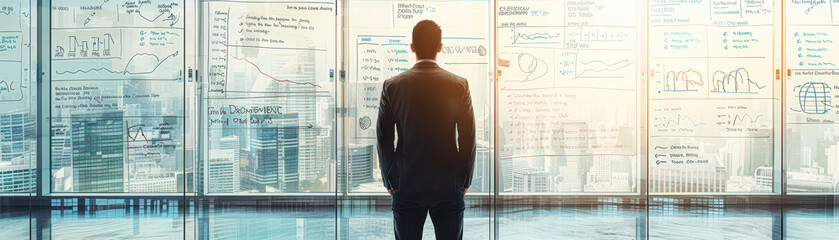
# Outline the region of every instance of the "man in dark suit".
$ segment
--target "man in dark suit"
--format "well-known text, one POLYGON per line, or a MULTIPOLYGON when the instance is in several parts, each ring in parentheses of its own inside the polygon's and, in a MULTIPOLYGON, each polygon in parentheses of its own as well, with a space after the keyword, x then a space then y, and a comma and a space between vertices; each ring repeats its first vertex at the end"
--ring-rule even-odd
POLYGON ((396 239, 421 239, 426 215, 430 213, 438 240, 462 239, 463 226, 464 196, 471 182, 475 156, 475 125, 470 93, 467 80, 440 68, 436 62, 436 56, 442 49, 440 28, 434 21, 422 20, 414 27, 411 48, 417 58, 417 63, 410 69, 384 82, 380 104, 377 129, 380 165, 385 186, 391 195, 396 239), (394 130, 398 135, 398 143, 394 144, 394 130))

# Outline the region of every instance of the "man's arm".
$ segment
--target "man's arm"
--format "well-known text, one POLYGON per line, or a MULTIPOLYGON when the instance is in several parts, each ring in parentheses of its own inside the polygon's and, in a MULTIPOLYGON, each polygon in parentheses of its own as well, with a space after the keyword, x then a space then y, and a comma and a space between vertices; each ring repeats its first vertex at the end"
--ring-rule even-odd
POLYGON ((471 184, 476 153, 475 138, 476 133, 474 114, 468 82, 464 83, 464 91, 463 98, 461 102, 461 110, 458 114, 457 124, 458 136, 458 142, 460 158, 466 165, 467 176, 464 188, 469 188, 471 184))
POLYGON ((388 190, 390 192, 392 188, 388 178, 388 174, 391 169, 394 159, 393 160, 394 148, 394 121, 389 99, 386 93, 386 83, 382 89, 382 94, 380 98, 380 104, 378 116, 377 129, 378 150, 379 156, 379 164, 384 185, 388 190))

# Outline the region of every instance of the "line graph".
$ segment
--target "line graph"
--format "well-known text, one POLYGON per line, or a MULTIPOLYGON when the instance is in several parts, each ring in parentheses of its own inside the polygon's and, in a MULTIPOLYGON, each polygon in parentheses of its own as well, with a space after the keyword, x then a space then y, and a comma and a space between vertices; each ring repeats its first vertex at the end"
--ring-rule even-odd
POLYGON ((61 75, 70 74, 70 75, 91 73, 92 72, 106 72, 114 74, 127 75, 138 75, 149 74, 153 73, 165 63, 169 59, 177 57, 180 53, 176 51, 172 54, 168 55, 161 59, 160 57, 155 54, 147 53, 139 53, 132 56, 127 62, 125 66, 122 70, 116 70, 110 69, 106 67, 96 68, 84 69, 69 71, 59 71, 55 74, 61 75), (129 70, 133 65, 135 69, 139 66, 148 66, 148 64, 133 64, 140 59, 137 58, 146 58, 153 59, 153 62, 157 62, 153 66, 153 67, 147 70, 129 70))
POLYGON ((758 115, 753 117, 749 114, 738 114, 734 116, 734 119, 731 124, 732 126, 736 126, 738 124, 738 120, 741 123, 745 123, 750 126, 754 126, 760 118, 761 118, 765 115, 758 115))
POLYGON ((675 124, 675 126, 683 126, 683 124, 688 124, 684 126, 695 127, 705 125, 705 123, 697 122, 687 115, 678 114, 674 119, 666 117, 662 117, 662 122, 659 127, 667 128, 671 128, 671 124, 675 124))
POLYGON ((157 133, 157 135, 150 134, 145 131, 146 125, 144 124, 139 124, 131 125, 126 120, 126 126, 131 126, 126 128, 126 137, 128 142, 152 142, 171 141, 174 139, 170 138, 166 138, 160 135, 163 133, 159 130, 152 130, 152 133, 157 133))
POLYGON ((285 83, 289 83, 299 85, 308 85, 319 88, 323 88, 321 86, 310 82, 299 82, 291 80, 283 79, 279 79, 264 72, 261 69, 258 65, 245 58, 241 58, 234 56, 231 53, 229 56, 236 60, 245 62, 253 66, 260 74, 273 80, 273 81, 285 83))
POLYGON ((664 76, 663 89, 659 92, 691 92, 698 91, 697 87, 704 85, 703 76, 697 71, 692 68, 689 68, 685 70, 675 71, 671 71, 667 72, 664 76))
POLYGON ((715 124, 719 126, 742 127, 756 127, 757 123, 763 118, 766 117, 762 114, 753 115, 748 113, 744 114, 719 114, 715 116, 719 119, 715 124))
POLYGON ((717 93, 753 94, 758 94, 757 91, 766 87, 765 85, 761 86, 750 78, 748 70, 742 67, 726 73, 721 70, 715 71, 712 76, 713 82, 713 88, 710 92, 717 93))
POLYGON ((516 27, 513 27, 511 30, 513 35, 512 40, 512 44, 547 44, 562 43, 558 41, 551 41, 560 37, 561 33, 557 32, 556 34, 552 34, 547 32, 523 33, 520 33, 516 27), (540 41, 542 40, 549 40, 547 41, 540 41))
POLYGON ((138 137, 139 138, 143 138, 139 141, 148 141, 148 139, 144 132, 143 127, 146 126, 142 124, 138 124, 127 128, 127 136, 129 141, 138 141, 138 137), (133 136, 132 134, 133 131, 133 136))
POLYGON ((579 61, 579 51, 577 54, 577 62, 575 65, 575 74, 574 78, 612 78, 616 76, 594 75, 585 75, 588 73, 615 72, 633 64, 627 59, 618 60, 613 62, 606 62, 602 60, 579 61), (582 64, 582 71, 581 69, 582 64))

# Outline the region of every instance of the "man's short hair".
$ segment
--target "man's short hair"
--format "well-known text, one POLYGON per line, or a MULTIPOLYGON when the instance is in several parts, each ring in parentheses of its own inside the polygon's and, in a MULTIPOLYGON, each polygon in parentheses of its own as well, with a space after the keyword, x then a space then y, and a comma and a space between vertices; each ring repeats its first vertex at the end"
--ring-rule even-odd
POLYGON ((441 43, 441 30, 438 24, 431 20, 423 20, 418 22, 413 29, 412 39, 415 52, 420 59, 432 58, 437 55, 437 50, 441 43))

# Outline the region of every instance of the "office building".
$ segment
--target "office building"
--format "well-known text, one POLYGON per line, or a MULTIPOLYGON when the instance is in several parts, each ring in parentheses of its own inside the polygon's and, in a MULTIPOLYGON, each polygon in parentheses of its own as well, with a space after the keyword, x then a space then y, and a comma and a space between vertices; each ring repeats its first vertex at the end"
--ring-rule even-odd
POLYGON ((72 118, 72 142, 73 154, 72 158, 73 180, 73 189, 77 192, 123 192, 125 188, 124 184, 126 175, 124 171, 125 161, 125 129, 122 111, 115 110, 85 114, 74 114, 72 118))
POLYGON ((547 192, 551 189, 551 185, 550 176, 547 172, 534 169, 522 169, 520 170, 516 170, 513 175, 513 192, 536 193, 542 193, 547 192))
POLYGON ((357 145, 355 146, 350 146, 347 151, 347 155, 348 173, 347 178, 351 188, 355 187, 361 184, 366 183, 373 182, 374 166, 376 163, 374 159, 377 154, 374 145, 357 145))
POLYGON ((208 191, 211 193, 232 193, 238 191, 240 182, 239 172, 235 151, 232 149, 225 149, 223 150, 210 150, 210 155, 207 172, 209 178, 207 182, 208 186, 208 191))

